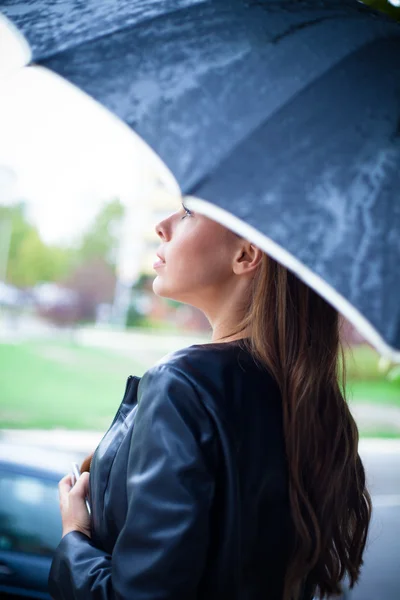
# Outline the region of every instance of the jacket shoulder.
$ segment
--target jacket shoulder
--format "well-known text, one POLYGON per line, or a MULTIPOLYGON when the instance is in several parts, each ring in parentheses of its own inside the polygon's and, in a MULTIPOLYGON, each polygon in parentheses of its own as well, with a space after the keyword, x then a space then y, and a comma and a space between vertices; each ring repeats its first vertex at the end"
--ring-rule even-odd
POLYGON ((145 372, 141 379, 138 392, 139 398, 144 389, 156 388, 160 391, 169 389, 172 385, 175 389, 186 388, 186 393, 189 389, 192 395, 197 395, 198 387, 197 383, 198 376, 202 368, 199 363, 199 354, 194 347, 189 347, 168 354, 161 359, 145 372), (195 371, 198 371, 197 376, 195 371))
POLYGON ((146 381, 161 385, 172 378, 176 382, 180 380, 187 386, 189 385, 206 404, 218 402, 219 406, 224 404, 223 399, 246 395, 251 391, 257 394, 261 390, 277 391, 276 383, 266 368, 257 363, 248 350, 236 343, 221 343, 219 344, 203 344, 190 346, 167 355, 146 372, 142 379, 146 381))
POLYGON ((145 419, 154 424, 159 418, 164 423, 171 423, 179 413, 181 421, 186 423, 189 429, 200 439, 211 437, 212 423, 207 405, 206 395, 199 385, 197 380, 187 367, 187 363, 184 358, 185 352, 180 351, 165 357, 144 373, 140 381, 137 392, 138 408, 136 421, 145 419))
POLYGON ((260 368, 248 353, 238 345, 225 343, 215 344, 212 343, 208 344, 201 344, 189 346, 168 354, 156 363, 146 374, 160 374, 169 372, 179 374, 183 377, 189 378, 193 383, 200 382, 205 383, 208 377, 214 381, 217 376, 223 373, 232 375, 235 370, 245 372, 251 369, 254 371, 260 368))

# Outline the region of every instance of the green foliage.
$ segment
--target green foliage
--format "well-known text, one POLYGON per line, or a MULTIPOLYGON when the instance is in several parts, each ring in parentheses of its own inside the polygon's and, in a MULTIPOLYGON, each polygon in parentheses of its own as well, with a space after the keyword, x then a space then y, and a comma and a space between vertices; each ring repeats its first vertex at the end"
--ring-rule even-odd
POLYGON ((176 308, 174 309, 181 307, 182 305, 181 303, 172 299, 166 298, 164 300, 165 304, 171 308, 176 308))
POLYGON ((25 205, 21 203, 10 207, 0 206, 0 222, 9 222, 11 227, 11 237, 8 255, 7 280, 18 287, 27 287, 32 286, 39 282, 53 282, 62 279, 66 274, 72 259, 72 253, 68 249, 46 245, 40 237, 37 228, 30 223, 26 216, 25 205))
POLYGON ((141 327, 145 326, 146 316, 142 313, 132 304, 129 308, 126 320, 126 325, 128 328, 135 327, 141 327))
MULTIPOLYGON (((46 244, 41 238, 38 229, 29 220, 26 214, 26 207, 24 203, 11 206, 0 206, 0 224, 5 226, 0 230, 6 232, 11 229, 6 278, 8 282, 18 287, 30 287, 42 282, 62 282, 74 277, 75 272, 83 265, 99 259, 114 269, 119 230, 124 213, 124 208, 120 201, 115 199, 105 205, 98 214, 75 248, 46 244)), ((3 252, 8 250, 1 248, 3 252)))
POLYGON ((119 199, 114 199, 103 207, 96 217, 92 225, 84 235, 81 243, 77 250, 79 258, 81 262, 95 258, 103 258, 110 266, 115 266, 116 257, 115 253, 118 243, 119 229, 121 225, 125 210, 119 199))
POLYGON ((364 3, 368 5, 377 10, 379 10, 388 14, 395 19, 400 20, 400 8, 396 7, 391 4, 386 0, 363 0, 364 3))
POLYGON ((350 347, 345 350, 346 372, 347 378, 350 380, 358 380, 369 381, 384 378, 379 367, 379 355, 376 350, 366 344, 350 347))

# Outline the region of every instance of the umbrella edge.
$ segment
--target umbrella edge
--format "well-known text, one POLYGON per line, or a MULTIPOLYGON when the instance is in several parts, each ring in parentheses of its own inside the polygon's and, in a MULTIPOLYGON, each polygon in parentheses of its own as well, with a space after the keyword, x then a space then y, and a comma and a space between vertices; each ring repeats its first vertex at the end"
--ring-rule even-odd
POLYGON ((151 173, 150 179, 155 181, 170 194, 180 197, 181 191, 178 182, 170 169, 151 146, 134 129, 130 127, 114 113, 86 92, 62 76, 46 67, 32 63, 24 68, 44 73, 47 78, 54 81, 55 85, 62 85, 66 90, 69 89, 83 102, 91 104, 99 114, 103 114, 105 119, 112 123, 114 128, 119 130, 124 133, 125 137, 130 139, 132 148, 136 148, 140 147, 142 155, 145 159, 146 165, 148 169, 148 173, 151 173))
POLYGON ((32 58, 32 52, 29 43, 21 31, 4 14, 0 12, 0 73, 1 79, 5 79, 9 74, 29 64, 32 58), (11 53, 11 60, 8 59, 11 53))

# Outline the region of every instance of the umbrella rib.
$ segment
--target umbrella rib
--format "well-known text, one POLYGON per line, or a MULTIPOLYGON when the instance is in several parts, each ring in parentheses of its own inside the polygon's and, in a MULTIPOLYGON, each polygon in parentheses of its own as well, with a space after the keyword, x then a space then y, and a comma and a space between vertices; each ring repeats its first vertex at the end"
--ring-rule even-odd
MULTIPOLYGON (((234 144, 225 155, 220 158, 214 168, 206 174, 199 176, 193 183, 189 184, 187 191, 183 193, 192 196, 196 196, 198 191, 209 181, 210 181, 223 164, 245 143, 253 135, 268 123, 268 122, 283 110, 299 96, 309 88, 332 71, 341 65, 345 61, 354 54, 361 51, 380 40, 384 40, 395 39, 400 41, 400 32, 397 36, 393 35, 378 37, 363 44, 333 64, 323 73, 319 75, 302 88, 298 90, 287 100, 273 111, 264 119, 260 122, 243 137, 234 144)), ((400 129, 400 121, 399 126, 400 129)))
POLYGON ((108 37, 112 35, 127 31, 133 29, 146 23, 150 23, 170 16, 180 12, 190 10, 196 8, 202 4, 207 3, 207 0, 198 0, 195 5, 183 6, 174 10, 143 19, 129 25, 123 27, 111 29, 103 33, 89 39, 85 39, 74 45, 61 47, 54 51, 42 54, 37 58, 32 61, 39 64, 43 61, 57 56, 62 53, 74 50, 79 47, 108 37))
POLYGON ((293 25, 283 32, 277 35, 271 39, 271 43, 275 44, 282 41, 286 37, 295 33, 299 31, 307 28, 313 25, 316 25, 329 20, 333 20, 337 19, 340 15, 337 14, 328 16, 316 18, 309 21, 293 25))

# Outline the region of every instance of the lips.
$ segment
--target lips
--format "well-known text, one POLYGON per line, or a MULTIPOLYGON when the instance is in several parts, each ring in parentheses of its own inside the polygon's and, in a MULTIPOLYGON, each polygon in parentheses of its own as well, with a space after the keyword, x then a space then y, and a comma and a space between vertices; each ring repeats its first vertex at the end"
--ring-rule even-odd
POLYGON ((161 267, 165 265, 165 261, 162 255, 158 253, 157 252, 157 257, 160 259, 153 264, 153 268, 156 269, 161 267))

